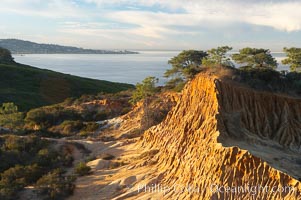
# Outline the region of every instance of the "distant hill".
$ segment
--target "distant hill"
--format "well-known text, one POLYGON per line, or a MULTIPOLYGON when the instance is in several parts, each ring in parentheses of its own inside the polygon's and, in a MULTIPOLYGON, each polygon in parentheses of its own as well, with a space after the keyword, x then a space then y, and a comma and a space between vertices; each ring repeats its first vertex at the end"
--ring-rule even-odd
POLYGON ((78 97, 84 94, 94 94, 102 92, 109 93, 113 93, 135 87, 133 85, 121 83, 117 83, 106 81, 84 78, 60 73, 48 70, 33 67, 16 63, 6 64, 0 64, 0 104, 7 102, 13 102, 19 106, 20 110, 26 110, 37 107, 58 103, 69 97, 78 97))
POLYGON ((134 52, 125 50, 119 51, 121 50, 102 50, 86 49, 68 46, 64 46, 53 44, 41 44, 28 41, 21 40, 15 39, 0 39, 0 47, 6 48, 6 49, 10 50, 12 54, 135 54, 138 52, 134 52))

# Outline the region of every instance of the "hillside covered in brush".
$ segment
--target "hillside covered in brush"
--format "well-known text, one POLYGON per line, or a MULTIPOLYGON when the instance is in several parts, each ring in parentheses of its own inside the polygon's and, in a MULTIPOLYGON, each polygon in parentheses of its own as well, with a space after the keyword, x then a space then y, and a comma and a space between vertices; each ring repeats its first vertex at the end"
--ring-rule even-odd
POLYGON ((69 75, 48 70, 33 67, 12 62, 10 63, 0 64, 0 104, 7 102, 14 102, 22 110, 26 110, 37 107, 58 103, 63 101, 69 97, 78 97, 84 94, 96 94, 101 92, 108 93, 113 93, 129 89, 134 87, 133 85, 121 83, 116 83, 102 80, 98 80, 69 75))

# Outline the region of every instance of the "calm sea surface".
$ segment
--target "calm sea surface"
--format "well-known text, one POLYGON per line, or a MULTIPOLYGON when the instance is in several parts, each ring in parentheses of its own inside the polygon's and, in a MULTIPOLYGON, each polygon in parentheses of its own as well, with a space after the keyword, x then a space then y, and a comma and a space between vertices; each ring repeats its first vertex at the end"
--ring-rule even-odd
MULTIPOLYGON (((40 68, 47 69, 64 73, 69 74, 96 79, 135 84, 142 81, 146 76, 154 76, 160 79, 159 84, 162 85, 166 80, 163 76, 164 72, 172 66, 167 65, 169 59, 177 55, 181 51, 140 51, 139 54, 110 55, 110 54, 57 54, 36 54, 14 55, 15 60, 20 63, 26 64, 40 68)), ((279 63, 285 56, 285 55, 281 53, 273 53, 279 63)), ((277 69, 287 69, 287 67, 280 65, 277 69)))

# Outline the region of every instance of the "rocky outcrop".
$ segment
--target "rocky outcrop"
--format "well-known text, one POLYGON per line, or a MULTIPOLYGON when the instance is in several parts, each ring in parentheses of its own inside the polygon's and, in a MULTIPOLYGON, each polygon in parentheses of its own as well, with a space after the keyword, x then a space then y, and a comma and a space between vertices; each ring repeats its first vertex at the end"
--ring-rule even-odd
POLYGON ((107 124, 104 126, 102 135, 106 137, 110 136, 116 138, 125 139, 129 139, 139 137, 144 134, 142 133, 150 127, 158 124, 165 118, 167 114, 172 108, 176 103, 178 99, 178 94, 171 92, 163 92, 147 98, 138 102, 131 111, 126 114, 119 117, 104 121, 103 122, 107 124))
POLYGON ((298 180, 301 176, 301 161, 299 157, 301 141, 301 101, 293 98, 262 92, 258 92, 236 84, 221 80, 217 77, 206 74, 200 74, 186 86, 177 104, 169 113, 163 122, 145 132, 143 140, 141 144, 144 149, 158 149, 159 153, 153 158, 158 163, 152 168, 157 168, 159 184, 169 189, 164 191, 164 199, 301 199, 301 185, 298 180), (175 189, 175 185, 180 186, 181 189, 175 189))
POLYGON ((300 150, 301 144, 301 100, 263 92, 257 92, 253 90, 239 87, 233 87, 233 84, 222 82, 218 82, 217 85, 219 105, 220 105, 220 112, 226 127, 228 128, 226 132, 229 136, 236 138, 251 136, 257 136, 265 140, 272 140, 287 148, 297 152, 300 150))

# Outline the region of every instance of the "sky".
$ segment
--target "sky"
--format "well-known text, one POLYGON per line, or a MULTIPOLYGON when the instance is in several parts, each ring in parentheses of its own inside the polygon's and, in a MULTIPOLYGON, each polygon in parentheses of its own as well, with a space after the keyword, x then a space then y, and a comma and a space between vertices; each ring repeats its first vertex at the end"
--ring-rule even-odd
POLYGON ((301 0, 0 0, 0 39, 12 38, 28 40, 36 42, 68 45, 86 48, 103 49, 152 49, 169 50, 200 49, 205 50, 219 46, 226 45, 232 46, 236 50, 245 47, 269 48, 273 51, 281 51, 283 47, 301 46, 301 0))

